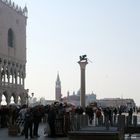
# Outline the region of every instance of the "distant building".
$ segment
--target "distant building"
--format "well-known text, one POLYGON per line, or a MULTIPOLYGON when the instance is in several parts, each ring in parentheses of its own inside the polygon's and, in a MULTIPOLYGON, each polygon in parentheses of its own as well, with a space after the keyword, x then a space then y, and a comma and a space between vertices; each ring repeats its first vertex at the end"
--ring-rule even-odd
POLYGON ((59 73, 57 73, 57 76, 55 84, 55 100, 44 100, 46 99, 42 97, 42 99, 41 97, 39 101, 35 100, 33 100, 34 98, 31 100, 30 101, 30 105, 33 106, 40 104, 45 105, 50 104, 50 105, 56 101, 62 101, 62 100, 61 96, 62 98, 61 90, 61 83, 59 75, 59 73))
POLYGON ((62 97, 61 90, 61 83, 59 75, 59 74, 58 72, 57 77, 55 84, 55 100, 60 101, 61 101, 61 95, 62 97))
POLYGON ((65 99, 67 102, 70 102, 76 105, 77 106, 81 105, 80 104, 80 95, 77 93, 76 95, 74 91, 72 95, 71 96, 68 90, 67 94, 67 98, 66 96, 65 99))
MULTIPOLYGON (((80 89, 77 93, 76 95, 74 91, 72 95, 71 96, 68 90, 67 95, 67 97, 65 97, 65 101, 66 99, 67 101, 72 103, 76 105, 77 106, 81 105, 80 104, 80 89)), ((90 94, 86 94, 85 97, 86 99, 85 100, 86 106, 90 104, 91 103, 95 102, 96 100, 96 94, 94 94, 93 92, 90 94)))
POLYGON ((111 106, 114 107, 126 106, 129 110, 129 108, 134 108, 136 105, 133 99, 129 99, 115 98, 103 98, 105 99, 101 99, 97 100, 97 102, 98 106, 107 107, 111 106))
POLYGON ((87 94, 86 97, 86 105, 90 104, 91 103, 96 102, 96 94, 95 94, 92 92, 91 94, 87 94))

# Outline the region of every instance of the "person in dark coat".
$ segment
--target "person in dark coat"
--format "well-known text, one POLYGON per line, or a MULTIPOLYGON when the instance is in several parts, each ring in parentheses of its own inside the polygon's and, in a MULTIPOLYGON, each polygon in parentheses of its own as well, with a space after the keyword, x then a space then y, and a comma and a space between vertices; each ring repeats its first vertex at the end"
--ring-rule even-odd
POLYGON ((94 117, 94 112, 91 106, 87 106, 86 109, 86 114, 87 114, 89 118, 89 122, 91 125, 94 117))
POLYGON ((56 133, 55 132, 55 126, 56 114, 55 109, 53 105, 52 104, 48 113, 48 123, 50 127, 50 137, 55 137, 56 133))
POLYGON ((39 109, 39 107, 36 107, 33 112, 33 120, 34 130, 33 131, 34 137, 39 137, 38 132, 39 124, 41 121, 42 115, 39 109))
POLYGON ((24 127, 25 135, 25 139, 28 139, 28 128, 30 131, 30 138, 33 138, 32 131, 33 121, 33 117, 32 110, 29 108, 27 108, 27 110, 25 114, 25 120, 24 127))
POLYGON ((129 111, 128 112, 129 122, 130 126, 132 124, 132 120, 133 110, 131 107, 129 111))

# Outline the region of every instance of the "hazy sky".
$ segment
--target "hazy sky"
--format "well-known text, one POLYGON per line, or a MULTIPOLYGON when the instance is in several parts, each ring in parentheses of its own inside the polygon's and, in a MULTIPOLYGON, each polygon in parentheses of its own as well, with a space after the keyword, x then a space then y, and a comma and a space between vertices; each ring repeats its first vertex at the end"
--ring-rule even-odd
POLYGON ((26 4, 28 8, 27 40, 27 70, 26 87, 29 91, 30 95, 33 91, 36 97, 44 97, 47 99, 54 99, 55 95, 55 83, 58 70, 59 71, 62 88, 62 92, 63 96, 67 95, 67 91, 69 90, 71 94, 79 89, 80 85, 80 68, 78 63, 80 55, 87 54, 87 56, 92 62, 87 65, 86 70, 86 93, 91 93, 92 91, 96 94, 98 99, 103 98, 110 98, 114 97, 127 98, 134 98, 135 102, 140 106, 140 32, 140 0, 38 0, 13 0, 22 7, 26 4))

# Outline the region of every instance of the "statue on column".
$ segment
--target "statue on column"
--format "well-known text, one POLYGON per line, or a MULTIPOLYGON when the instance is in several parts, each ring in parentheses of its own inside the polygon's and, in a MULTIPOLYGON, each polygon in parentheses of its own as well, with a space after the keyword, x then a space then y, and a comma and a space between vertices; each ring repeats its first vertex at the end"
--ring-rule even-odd
POLYGON ((82 61, 86 61, 87 63, 87 55, 81 55, 83 56, 79 56, 80 60, 80 63, 82 61))

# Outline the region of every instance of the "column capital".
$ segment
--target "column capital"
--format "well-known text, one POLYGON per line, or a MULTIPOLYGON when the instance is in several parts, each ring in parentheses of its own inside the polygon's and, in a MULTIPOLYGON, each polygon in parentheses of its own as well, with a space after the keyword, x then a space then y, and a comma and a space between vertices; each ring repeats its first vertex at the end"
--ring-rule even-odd
POLYGON ((79 64, 81 69, 85 69, 85 68, 88 63, 87 61, 78 61, 79 64))

